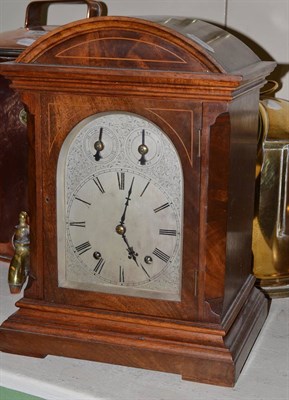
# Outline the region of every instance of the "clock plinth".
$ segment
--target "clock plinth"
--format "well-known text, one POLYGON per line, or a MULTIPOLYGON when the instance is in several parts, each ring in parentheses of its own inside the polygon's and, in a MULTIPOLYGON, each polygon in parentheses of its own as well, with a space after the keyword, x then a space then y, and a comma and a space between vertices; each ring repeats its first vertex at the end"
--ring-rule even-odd
POLYGON ((43 358, 47 355, 55 355, 154 370, 179 374, 183 379, 224 386, 233 386, 237 379, 244 363, 265 320, 268 312, 268 302, 260 291, 251 287, 251 291, 245 303, 239 312, 227 334, 220 326, 214 325, 210 327, 202 324, 194 325, 188 323, 184 325, 180 321, 162 320, 158 319, 101 312, 97 313, 88 309, 72 310, 25 300, 19 302, 20 310, 12 316, 2 325, 0 333, 2 351, 28 356, 43 358))
POLYGON ((145 20, 121 17, 103 17, 70 24, 40 39, 14 62, 0 65, 0 73, 12 82, 12 87, 19 92, 28 112, 29 165, 30 265, 30 279, 22 300, 17 303, 19 310, 0 326, 0 350, 44 358, 48 354, 99 361, 180 374, 185 379, 228 386, 233 386, 268 313, 268 300, 253 286, 251 246, 257 138, 259 88, 265 83, 265 77, 274 68, 274 63, 261 62, 245 45, 221 29, 201 21, 174 18, 145 20), (212 35, 218 37, 218 46, 205 40, 212 35))

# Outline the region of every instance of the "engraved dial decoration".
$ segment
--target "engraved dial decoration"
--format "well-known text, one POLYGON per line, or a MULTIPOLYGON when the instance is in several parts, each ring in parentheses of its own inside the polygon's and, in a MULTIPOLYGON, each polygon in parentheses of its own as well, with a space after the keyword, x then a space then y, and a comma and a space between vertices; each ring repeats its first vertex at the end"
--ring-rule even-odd
POLYGON ((173 145, 166 135, 154 124, 138 115, 121 112, 96 114, 78 125, 70 132, 64 143, 59 157, 57 177, 58 237, 59 285, 65 287, 142 297, 175 300, 180 300, 182 249, 183 179, 179 158, 173 145))

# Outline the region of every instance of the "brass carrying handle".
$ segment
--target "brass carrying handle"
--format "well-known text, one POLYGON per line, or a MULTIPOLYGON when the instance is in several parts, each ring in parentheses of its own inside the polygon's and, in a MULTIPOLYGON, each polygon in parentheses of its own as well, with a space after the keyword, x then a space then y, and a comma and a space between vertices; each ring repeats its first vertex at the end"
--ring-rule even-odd
POLYGON ((105 3, 101 1, 89 0, 37 0, 29 3, 26 9, 25 24, 25 28, 31 29, 47 25, 48 8, 52 4, 58 3, 69 4, 87 4, 87 18, 95 17, 100 16, 107 16, 107 7, 105 3))
POLYGON ((263 87, 260 91, 260 96, 262 97, 266 95, 268 95, 274 93, 279 87, 279 83, 273 80, 267 80, 267 84, 266 84, 264 89, 263 87))

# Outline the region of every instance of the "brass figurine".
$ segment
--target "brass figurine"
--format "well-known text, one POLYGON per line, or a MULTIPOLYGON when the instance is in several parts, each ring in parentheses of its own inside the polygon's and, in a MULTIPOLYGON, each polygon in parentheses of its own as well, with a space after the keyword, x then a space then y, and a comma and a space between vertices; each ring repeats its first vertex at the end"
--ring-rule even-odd
POLYGON ((13 243, 15 250, 14 255, 10 263, 8 275, 8 282, 11 294, 15 294, 20 292, 25 281, 29 273, 30 265, 30 253, 29 246, 30 244, 29 233, 28 216, 26 212, 22 211, 19 215, 19 223, 16 227, 15 234, 13 239, 13 243))

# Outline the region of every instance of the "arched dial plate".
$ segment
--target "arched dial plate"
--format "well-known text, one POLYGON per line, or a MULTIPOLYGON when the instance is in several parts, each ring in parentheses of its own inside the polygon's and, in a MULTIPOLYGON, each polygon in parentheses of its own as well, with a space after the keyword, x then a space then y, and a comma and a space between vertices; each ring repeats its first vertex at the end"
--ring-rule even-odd
POLYGON ((179 300, 181 285, 183 190, 182 172, 179 159, 173 144, 159 128, 148 120, 134 114, 119 112, 114 112, 95 115, 82 122, 71 131, 64 143, 60 154, 57 173, 58 243, 59 285, 64 287, 150 298, 179 300))

